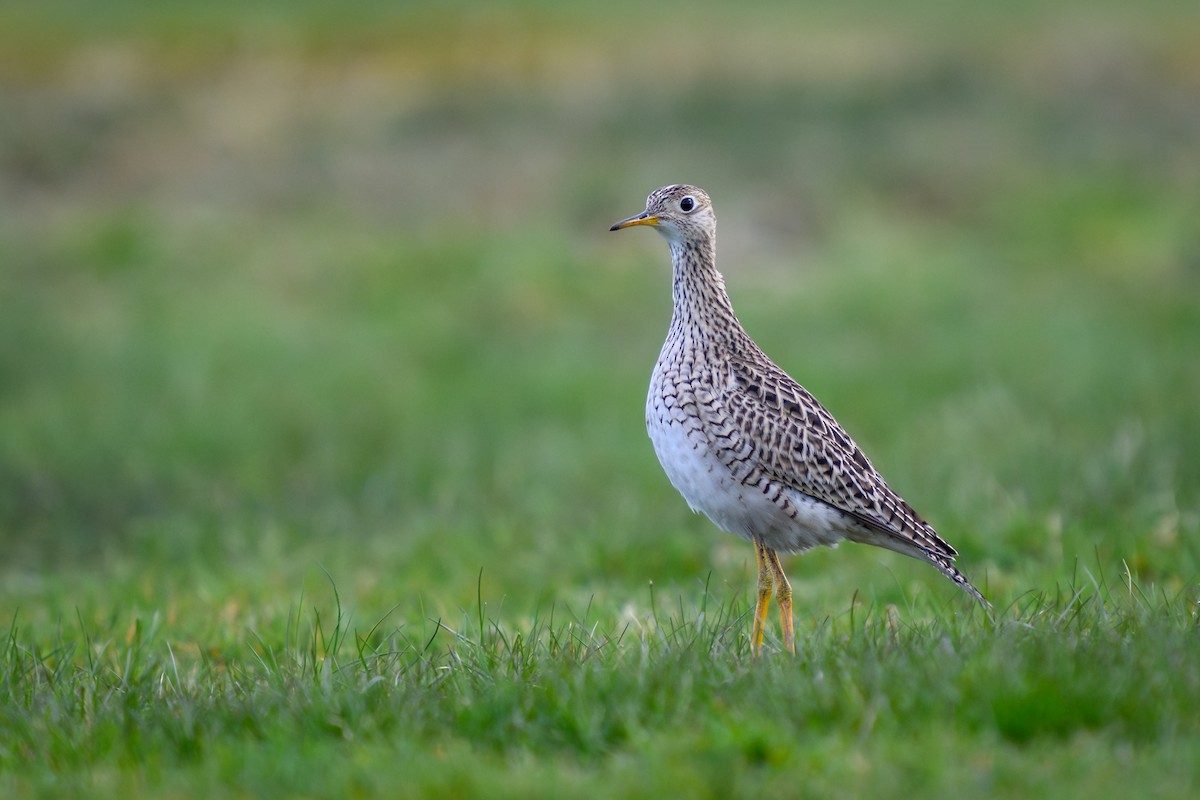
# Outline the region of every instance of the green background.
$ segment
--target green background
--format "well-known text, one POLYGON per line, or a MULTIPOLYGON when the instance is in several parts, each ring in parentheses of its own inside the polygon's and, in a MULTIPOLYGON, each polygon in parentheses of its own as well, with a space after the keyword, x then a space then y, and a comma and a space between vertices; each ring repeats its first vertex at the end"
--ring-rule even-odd
POLYGON ((9 2, 0 7, 0 630, 0 795, 21 796, 638 796, 1191 796, 1200 782, 1200 586, 1200 5, 1182 2, 723 4, 719 3, 140 3, 9 2), (995 626, 927 565, 852 544, 790 560, 800 656, 782 656, 772 615, 766 659, 752 660, 747 642, 754 575, 752 548, 689 513, 658 467, 642 425, 645 386, 670 315, 668 254, 656 235, 606 232, 662 183, 703 185, 719 213, 719 261, 743 324, 772 357, 825 402, 897 489, 960 551, 959 565, 999 609, 995 626))

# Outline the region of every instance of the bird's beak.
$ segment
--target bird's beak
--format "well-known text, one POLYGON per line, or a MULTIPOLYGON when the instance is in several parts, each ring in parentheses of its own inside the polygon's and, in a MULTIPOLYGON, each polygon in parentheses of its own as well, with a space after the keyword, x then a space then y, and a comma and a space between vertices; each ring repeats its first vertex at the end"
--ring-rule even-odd
POLYGON ((643 212, 639 214, 618 222, 611 226, 610 231, 615 231, 630 227, 642 225, 657 226, 659 223, 659 218, 646 212, 643 212))

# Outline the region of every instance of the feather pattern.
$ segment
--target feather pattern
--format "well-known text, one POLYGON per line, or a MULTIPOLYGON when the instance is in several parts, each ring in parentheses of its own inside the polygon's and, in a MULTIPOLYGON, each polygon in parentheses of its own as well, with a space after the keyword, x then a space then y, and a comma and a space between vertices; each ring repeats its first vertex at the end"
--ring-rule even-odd
POLYGON ((883 547, 930 563, 987 607, 987 601, 953 564, 956 552, 919 514, 892 489, 856 443, 818 400, 764 354, 739 323, 715 263, 715 218, 708 195, 694 186, 672 185, 651 193, 644 213, 614 225, 613 229, 650 224, 667 238, 672 258, 673 314, 668 334, 652 375, 646 410, 647 430, 667 476, 693 509, 704 513, 720 527, 771 551, 796 552, 845 540, 883 547))

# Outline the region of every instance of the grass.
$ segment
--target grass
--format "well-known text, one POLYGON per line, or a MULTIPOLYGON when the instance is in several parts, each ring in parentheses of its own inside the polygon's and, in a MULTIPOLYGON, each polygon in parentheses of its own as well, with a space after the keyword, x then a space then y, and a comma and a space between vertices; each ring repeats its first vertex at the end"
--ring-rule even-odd
POLYGON ((4 9, 0 30, 0 384, 0 796, 693 796, 1191 796, 1200 781, 1197 609, 1200 601, 1200 270, 1194 9, 1186 5, 1075 4, 947 16, 933 0, 893 22, 869 3, 839 12, 776 6, 748 19, 696 2, 683 39, 662 19, 527 2, 499 10, 365 7, 351 16, 316 0, 280 14, 244 13, 239 3, 141 12, 127 3, 94 26, 73 2, 4 9), (1000 610, 994 623, 924 564, 852 545, 791 559, 800 655, 749 658, 747 612, 755 570, 749 547, 690 514, 662 475, 640 425, 645 384, 668 318, 666 255, 655 237, 606 235, 656 185, 683 178, 706 186, 719 204, 723 269, 743 321, 768 352, 825 401, 897 487, 962 553, 960 564, 1000 610))
POLYGON ((547 796, 571 790, 607 795, 654 794, 671 789, 708 797, 749 790, 790 797, 798 774, 818 794, 908 793, 942 785, 1015 796, 1053 790, 1071 796, 1102 794, 1119 773, 1152 793, 1183 794, 1195 781, 1197 671, 1194 598, 1147 598, 1133 585, 1094 584, 1056 596, 1026 596, 995 626, 964 614, 911 622, 893 608, 830 617, 803 632, 799 658, 750 659, 745 641, 745 609, 701 593, 696 601, 652 599, 646 616, 615 620, 549 609, 521 624, 489 619, 481 602, 458 618, 398 626, 390 617, 356 628, 333 598, 310 609, 303 599, 259 630, 213 631, 220 645, 171 642, 159 617, 92 627, 77 619, 39 645, 15 623, 3 648, 7 744, 2 756, 54 765, 55 771, 9 785, 41 790, 158 788, 206 795, 392 793, 417 796, 446 791, 547 796), (597 769, 607 774, 605 787, 594 783, 597 769), (1182 668, 1167 676, 1164 663, 1182 668))

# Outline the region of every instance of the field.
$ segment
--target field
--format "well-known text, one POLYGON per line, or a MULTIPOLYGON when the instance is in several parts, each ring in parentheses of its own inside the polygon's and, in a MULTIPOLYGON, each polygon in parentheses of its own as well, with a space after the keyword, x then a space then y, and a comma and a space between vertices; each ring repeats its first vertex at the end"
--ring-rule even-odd
POLYGON ((1013 797, 1195 797, 1200 785, 1200 4, 1168 1, 990 4, 764 4, 751 13, 706 0, 670 4, 294 2, 282 10, 223 1, 206 4, 54 1, 0 6, 0 797, 1013 797), (762 659, 748 652, 755 569, 752 548, 689 512, 657 465, 641 421, 646 384, 671 313, 667 248, 649 231, 606 232, 658 186, 684 180, 708 189, 720 218, 720 263, 742 321, 767 352, 828 405, 894 486, 960 550, 959 565, 996 605, 994 621, 925 564, 854 544, 786 560, 796 602, 797 657, 780 652, 774 611, 762 659))

